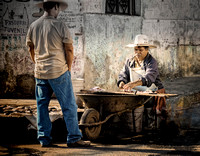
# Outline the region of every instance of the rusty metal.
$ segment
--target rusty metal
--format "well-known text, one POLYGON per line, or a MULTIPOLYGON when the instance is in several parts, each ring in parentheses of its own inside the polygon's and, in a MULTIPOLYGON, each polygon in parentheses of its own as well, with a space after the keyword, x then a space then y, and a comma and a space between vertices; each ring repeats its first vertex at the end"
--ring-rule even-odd
POLYGON ((105 118, 105 120, 95 123, 89 123, 79 124, 79 126, 83 126, 90 127, 101 125, 108 121, 112 116, 119 115, 126 112, 131 111, 130 109, 127 109, 125 110, 111 114, 105 118))
MULTIPOLYGON (((87 123, 83 124, 79 124, 79 126, 85 126, 89 127, 101 125, 108 121, 110 118, 116 115, 118 115, 122 114, 126 112, 133 111, 131 110, 135 108, 129 109, 131 108, 127 109, 114 113, 111 114, 106 117, 105 120, 95 123, 91 123, 89 124, 87 123)), ((140 107, 144 105, 154 97, 150 97, 145 101, 144 102, 140 107)))
POLYGON ((98 111, 102 113, 100 113, 102 120, 104 117, 104 120, 96 123, 82 123, 78 125, 83 126, 96 126, 101 125, 108 121, 112 116, 119 115, 125 112, 130 111, 136 108, 144 105, 154 97, 155 96, 137 96, 134 92, 134 94, 121 93, 115 92, 116 93, 111 92, 99 91, 101 92, 95 91, 96 92, 84 90, 82 92, 75 94, 82 100, 86 107, 87 108, 93 108, 98 111))

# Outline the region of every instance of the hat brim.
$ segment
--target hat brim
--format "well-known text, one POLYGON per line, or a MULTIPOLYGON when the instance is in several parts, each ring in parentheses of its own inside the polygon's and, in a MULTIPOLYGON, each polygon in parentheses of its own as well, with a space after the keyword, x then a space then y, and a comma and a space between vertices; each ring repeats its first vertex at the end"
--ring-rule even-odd
MULTIPOLYGON (((58 3, 60 3, 60 7, 61 11, 65 11, 63 10, 67 9, 68 5, 66 2, 60 2, 58 0, 58 3)), ((43 6, 44 2, 39 2, 41 3, 37 3, 36 6, 43 9, 43 6)), ((54 1, 52 0, 53 3, 54 2, 56 1, 54 1)), ((49 2, 51 2, 52 1, 48 1, 49 2)))
POLYGON ((157 48, 157 46, 148 44, 129 44, 125 46, 128 48, 133 48, 139 46, 145 46, 146 48, 146 46, 150 48, 150 49, 157 48))

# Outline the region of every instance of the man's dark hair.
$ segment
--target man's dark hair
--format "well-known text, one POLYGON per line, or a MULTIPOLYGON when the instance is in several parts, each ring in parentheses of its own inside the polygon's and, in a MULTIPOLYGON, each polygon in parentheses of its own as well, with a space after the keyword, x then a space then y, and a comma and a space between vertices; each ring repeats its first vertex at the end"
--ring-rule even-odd
POLYGON ((147 51, 149 48, 149 46, 143 46, 147 51))
POLYGON ((53 8, 57 5, 59 8, 59 3, 57 2, 44 2, 43 5, 44 10, 47 11, 51 10, 53 8))
POLYGON ((148 50, 149 48, 149 46, 137 46, 140 47, 144 47, 144 49, 148 50))

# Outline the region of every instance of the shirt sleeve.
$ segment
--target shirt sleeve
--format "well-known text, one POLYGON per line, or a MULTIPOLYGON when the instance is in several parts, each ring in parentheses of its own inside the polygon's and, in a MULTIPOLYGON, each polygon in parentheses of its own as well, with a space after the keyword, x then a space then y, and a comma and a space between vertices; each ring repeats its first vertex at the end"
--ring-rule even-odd
POLYGON ((26 37, 26 46, 30 45, 28 44, 31 43, 32 43, 31 36, 32 35, 31 31, 31 27, 29 27, 26 37))
POLYGON ((127 60, 122 70, 119 75, 119 79, 117 83, 118 87, 121 81, 123 81, 126 85, 126 83, 130 82, 130 78, 129 65, 128 67, 129 63, 129 60, 127 60))
POLYGON ((143 76, 141 80, 142 80, 142 85, 145 86, 149 87, 153 84, 151 83, 154 83, 159 73, 158 72, 158 68, 156 60, 152 59, 152 61, 151 61, 147 64, 146 65, 146 74, 143 76))
POLYGON ((73 43, 73 41, 68 28, 66 24, 62 22, 62 33, 61 31, 62 38, 62 42, 65 43, 73 43))

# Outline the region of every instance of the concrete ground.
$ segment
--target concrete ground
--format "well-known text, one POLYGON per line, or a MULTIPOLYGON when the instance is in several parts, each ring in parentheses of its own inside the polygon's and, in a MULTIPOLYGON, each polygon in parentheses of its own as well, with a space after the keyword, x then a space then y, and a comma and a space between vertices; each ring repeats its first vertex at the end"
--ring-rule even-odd
MULTIPOLYGON (((28 155, 35 156, 63 155, 98 155, 113 156, 138 155, 200 155, 200 130, 192 129, 182 130, 178 133, 170 133, 174 130, 167 127, 164 132, 157 130, 147 130, 142 133, 138 134, 133 134, 126 137, 121 137, 125 135, 116 132, 120 131, 121 127, 119 127, 118 131, 112 132, 109 131, 109 134, 104 134, 97 140, 91 142, 92 147, 84 148, 68 148, 66 144, 66 131, 63 120, 58 120, 53 123, 53 127, 52 131, 53 143, 58 147, 50 148, 42 148, 39 144, 36 138, 36 130, 29 130, 25 129, 28 122, 22 118, 17 120, 11 119, 5 119, 5 120, 9 126, 7 126, 6 131, 1 131, 0 136, 0 155, 28 156, 28 155)), ((5 123, 1 119, 0 124, 5 123)), ((6 127, 0 127, 1 130, 6 127)))
POLYGON ((1 154, 4 155, 10 154, 15 155, 23 156, 28 155, 32 155, 36 156, 37 155, 50 156, 57 155, 61 156, 68 155, 101 155, 112 156, 117 155, 115 156, 130 155, 134 155, 138 156, 143 155, 141 156, 152 155, 188 155, 186 156, 193 155, 199 155, 200 153, 200 146, 191 147, 179 146, 169 146, 149 145, 151 146, 145 145, 136 145, 138 144, 130 145, 111 145, 105 146, 98 144, 93 144, 93 147, 87 148, 87 149, 82 148, 72 149, 66 148, 67 147, 63 144, 57 144, 60 146, 56 148, 45 148, 41 149, 38 145, 31 145, 31 149, 29 145, 22 145, 15 147, 12 148, 12 152, 7 152, 7 148, 1 148, 1 154))
POLYGON ((46 156, 57 155, 61 156, 68 155, 98 155, 115 156, 138 155, 136 156, 145 155, 188 155, 186 156, 195 155, 200 155, 200 146, 199 133, 200 131, 195 131, 193 130, 183 136, 180 136, 169 139, 164 138, 166 140, 161 139, 157 133, 149 133, 145 135, 138 135, 133 137, 121 139, 116 140, 112 138, 104 138, 92 143, 92 146, 87 148, 68 148, 64 142, 60 143, 54 143, 58 147, 50 148, 42 148, 38 143, 32 144, 17 144, 13 145, 9 144, 0 146, 0 155, 11 155, 20 156, 31 155, 35 156, 39 155, 46 156))

